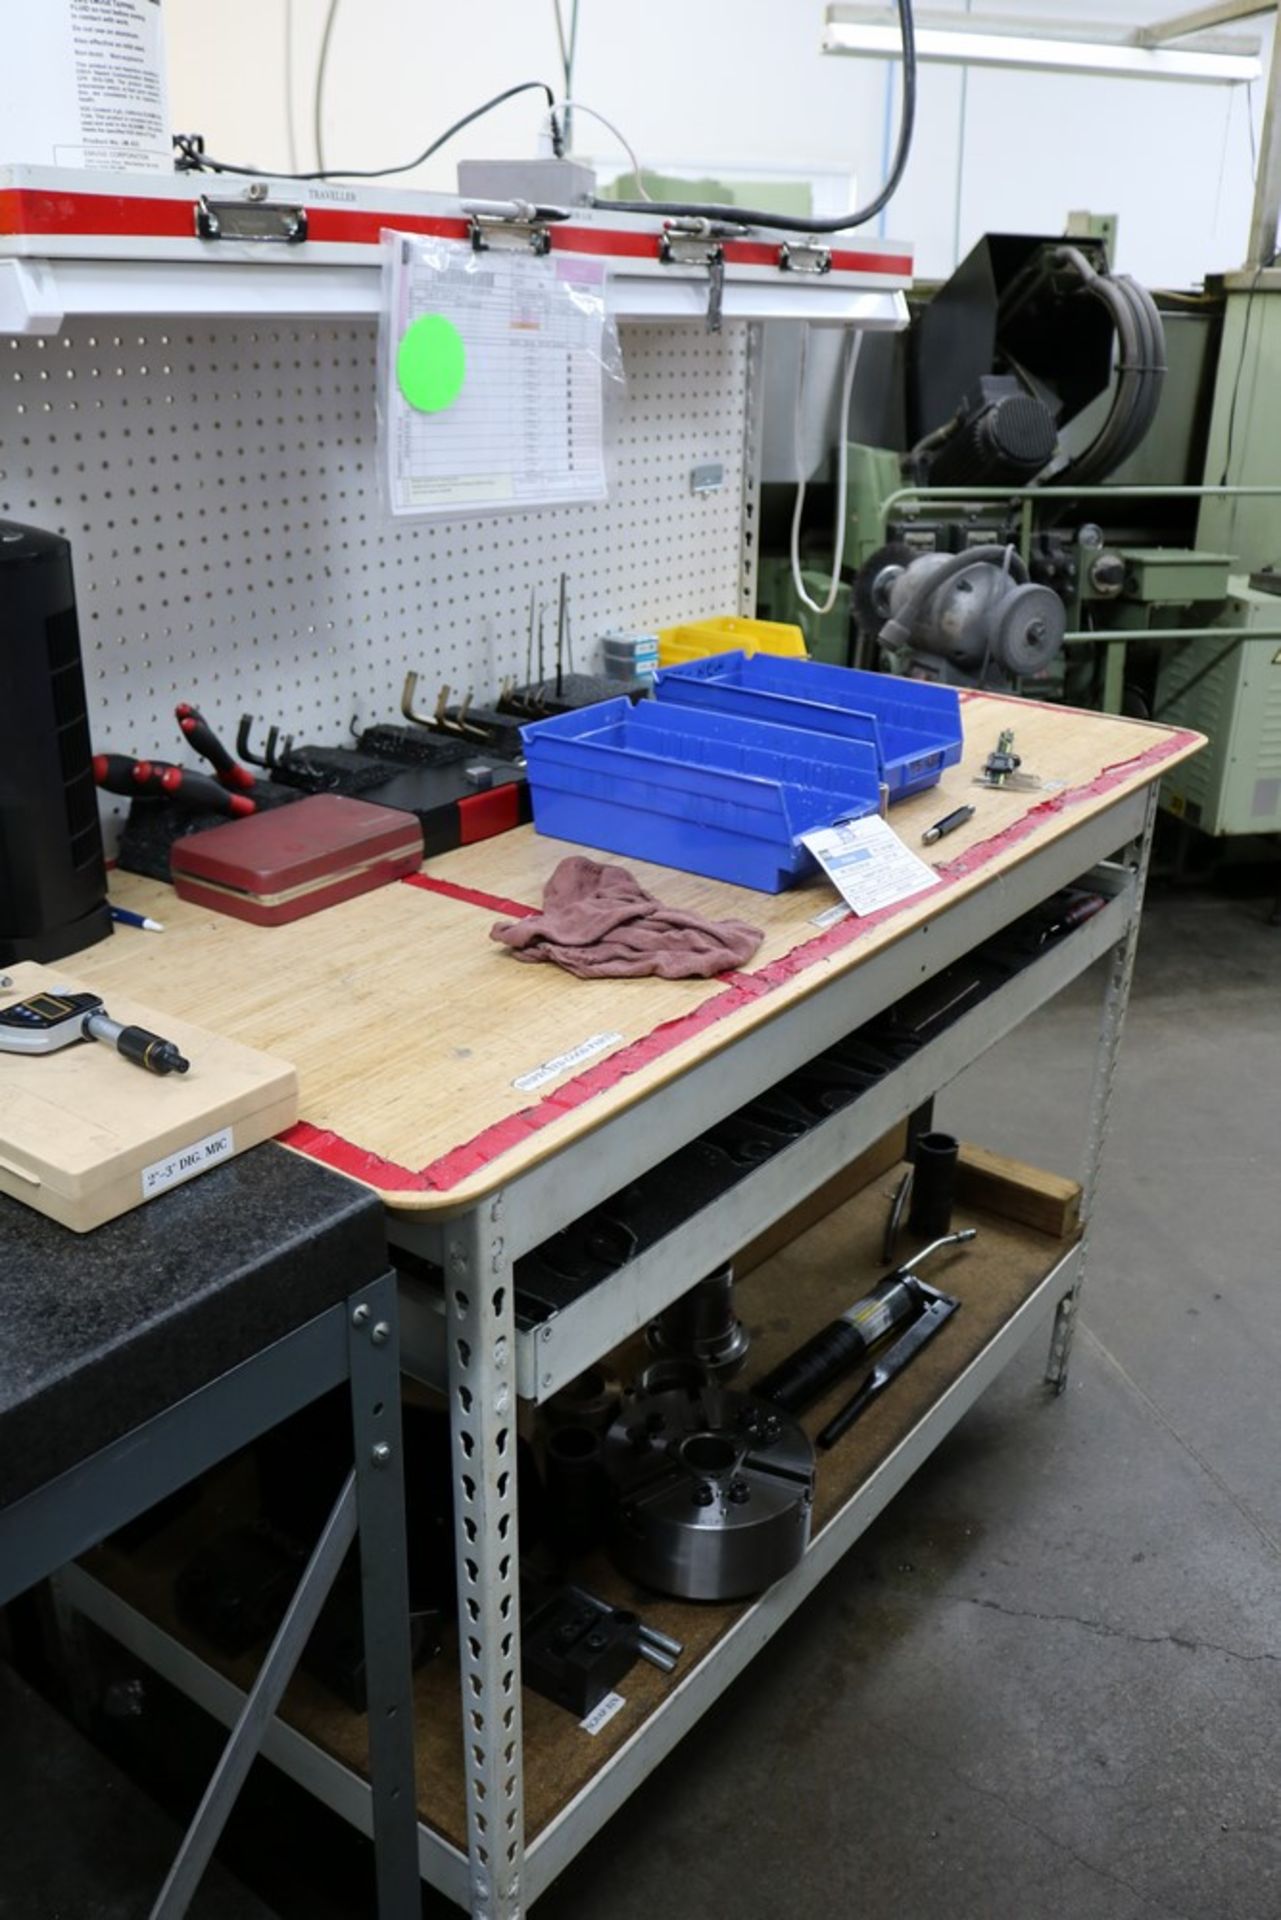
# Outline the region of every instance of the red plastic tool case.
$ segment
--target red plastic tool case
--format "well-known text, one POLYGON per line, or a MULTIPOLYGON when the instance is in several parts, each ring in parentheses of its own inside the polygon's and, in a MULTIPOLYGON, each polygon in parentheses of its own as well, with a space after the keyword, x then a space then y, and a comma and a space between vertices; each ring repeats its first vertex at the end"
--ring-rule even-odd
POLYGON ((415 872, 423 860, 422 828, 415 815, 338 795, 320 794, 178 840, 171 851, 171 873, 179 898, 261 925, 274 926, 291 922, 415 872))

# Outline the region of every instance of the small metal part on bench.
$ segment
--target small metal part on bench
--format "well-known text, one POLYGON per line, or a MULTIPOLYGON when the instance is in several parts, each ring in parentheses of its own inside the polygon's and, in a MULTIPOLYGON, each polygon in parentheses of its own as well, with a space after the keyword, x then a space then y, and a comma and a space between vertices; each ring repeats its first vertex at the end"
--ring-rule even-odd
POLYGON ((610 1549, 620 1571, 655 1591, 693 1600, 723 1601, 758 1594, 793 1568, 803 1556, 810 1532, 815 1456, 806 1434, 780 1410, 746 1393, 710 1386, 699 1392, 672 1391, 632 1397, 607 1435, 605 1462, 617 1502, 610 1549))
POLYGON ((1022 771, 1022 757, 1013 752, 1014 736, 1013 729, 1004 729, 999 737, 997 747, 989 754, 979 774, 975 777, 974 784, 993 790, 1031 791, 1041 787, 1041 780, 1035 775, 1022 771))
POLYGON ((694 1360, 717 1382, 726 1382, 740 1370, 750 1346, 750 1336, 733 1309, 733 1266, 726 1266, 699 1282, 650 1324, 646 1334, 650 1348, 659 1358, 676 1360, 687 1358, 694 1360))

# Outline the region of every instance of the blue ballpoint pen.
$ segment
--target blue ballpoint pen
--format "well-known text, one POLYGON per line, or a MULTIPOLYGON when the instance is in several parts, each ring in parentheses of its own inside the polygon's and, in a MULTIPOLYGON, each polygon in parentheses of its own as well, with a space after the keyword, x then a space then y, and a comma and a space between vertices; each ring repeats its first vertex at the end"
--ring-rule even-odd
POLYGON ((163 924, 155 920, 123 907, 111 905, 110 912, 112 919, 119 923, 152 932, 160 932, 164 930, 163 924))

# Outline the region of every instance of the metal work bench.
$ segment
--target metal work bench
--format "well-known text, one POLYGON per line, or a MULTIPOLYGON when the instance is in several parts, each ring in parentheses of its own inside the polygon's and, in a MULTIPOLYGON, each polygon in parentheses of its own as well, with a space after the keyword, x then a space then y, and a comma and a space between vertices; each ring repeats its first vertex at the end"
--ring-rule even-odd
MULTIPOLYGON (((515 962, 487 937, 493 919, 531 909, 565 847, 524 829, 431 862, 420 876, 292 927, 265 931, 183 906, 154 884, 121 878, 118 897, 165 920, 163 940, 114 941, 79 958, 78 972, 103 992, 126 983, 157 1009, 189 1014, 297 1062, 304 1115, 289 1144, 376 1187, 407 1266, 431 1261, 443 1279, 403 1281, 404 1366, 450 1394, 462 1691, 440 1665, 419 1676, 419 1865, 423 1876, 483 1920, 515 1920, 712 1703, 1038 1328, 1052 1327, 1049 1380, 1064 1384, 1137 936, 1158 781, 1199 739, 1167 728, 977 695, 964 699, 966 755, 938 789, 896 808, 893 822, 910 842, 949 807, 976 797, 976 818, 932 850, 937 886, 868 920, 836 917, 821 883, 771 898, 629 861, 645 883, 674 904, 755 921, 767 938, 749 969, 715 982, 587 982, 515 962), (648 1319, 864 1155, 873 1181, 892 1166, 894 1129, 935 1092, 1102 956, 1109 960, 1083 1161, 1080 1228, 1057 1237, 992 1219, 969 1265, 946 1269, 967 1307, 918 1367, 820 1466, 813 1539, 801 1567, 751 1604, 725 1609, 650 1607, 645 1612, 687 1644, 675 1676, 630 1676, 628 1708, 594 1739, 520 1686, 514 1447, 519 1400, 540 1402, 643 1328, 648 1319), (1086 875, 1107 903, 869 1089, 562 1310, 534 1322, 517 1314, 517 1259, 1014 921, 1086 875), (1040 789, 976 794, 973 776, 1007 724, 1040 789), (282 1007, 273 987, 284 976, 293 990, 282 1007)), ((875 1265, 884 1205, 871 1186, 814 1229, 822 1254, 791 1263, 784 1251, 749 1280, 797 1337, 845 1306, 875 1265)), ((240 1677, 193 1651, 163 1616, 158 1582, 104 1564, 70 1578, 73 1602, 225 1719, 238 1709, 240 1677)), ((359 1728, 338 1728, 303 1689, 268 1731, 263 1750, 350 1819, 367 1808, 359 1728)))
POLYGON ((374 1835, 382 1920, 406 1920, 419 1906, 414 1842, 412 1717, 409 1701, 409 1626, 400 1435, 397 1295, 377 1203, 357 1186, 270 1143, 82 1237, 5 1197, 0 1204, 0 1605, 5 1603, 329 1389, 349 1382, 356 1457, 151 1912, 160 1920, 185 1912, 345 1554, 359 1535, 371 1728, 371 1767, 363 1823, 374 1835))

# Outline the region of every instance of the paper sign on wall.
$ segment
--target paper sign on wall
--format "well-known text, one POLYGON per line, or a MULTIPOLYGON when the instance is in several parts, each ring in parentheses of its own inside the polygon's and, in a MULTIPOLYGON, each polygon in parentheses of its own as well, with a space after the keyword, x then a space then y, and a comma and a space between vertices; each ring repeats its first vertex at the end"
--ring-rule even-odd
POLYGON ((478 253, 466 244, 391 232, 385 235, 383 335, 380 359, 380 445, 386 499, 393 514, 447 517, 601 500, 607 497, 603 445, 603 374, 621 370, 613 328, 606 326, 603 265, 572 256, 536 255, 495 246, 478 253))

